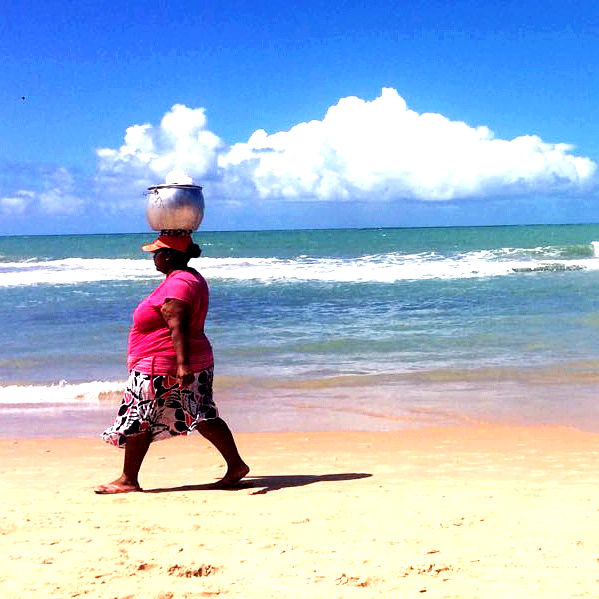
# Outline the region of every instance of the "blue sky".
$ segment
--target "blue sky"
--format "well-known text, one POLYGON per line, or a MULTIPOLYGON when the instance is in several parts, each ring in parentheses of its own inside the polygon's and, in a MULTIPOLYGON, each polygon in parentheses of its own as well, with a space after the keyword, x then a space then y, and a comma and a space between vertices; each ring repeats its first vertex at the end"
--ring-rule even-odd
POLYGON ((599 8, 596 2, 492 2, 440 2, 308 1, 294 7, 275 1, 234 2, 148 1, 59 3, 55 0, 4 2, 0 36, 2 74, 0 134, 0 234, 126 232, 147 230, 144 191, 148 185, 162 183, 170 170, 184 169, 205 189, 206 215, 202 228, 221 230, 273 228, 357 226, 423 226, 557 222, 599 222, 599 60, 599 8))

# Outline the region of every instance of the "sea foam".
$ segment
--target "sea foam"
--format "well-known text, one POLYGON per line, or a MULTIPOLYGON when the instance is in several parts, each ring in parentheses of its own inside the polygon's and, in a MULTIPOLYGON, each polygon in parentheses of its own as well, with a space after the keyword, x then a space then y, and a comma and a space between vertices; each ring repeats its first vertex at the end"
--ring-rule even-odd
POLYGON ((61 381, 57 384, 47 385, 11 385, 0 387, 0 404, 39 404, 70 403, 74 402, 82 404, 87 403, 95 403, 108 400, 116 400, 121 397, 127 383, 115 381, 95 381, 76 384, 70 384, 65 381, 61 381))
MULTIPOLYGON (((447 256, 435 252, 407 253, 394 252, 345 258, 298 256, 294 258, 256 257, 199 258, 190 262, 209 280, 255 281, 268 283, 290 281, 391 283, 412 280, 484 278, 535 272, 574 270, 599 270, 599 242, 593 242, 588 246, 517 248, 505 248, 489 250, 463 251, 447 256)), ((9 262, 0 263, 0 287, 43 285, 72 285, 105 281, 130 281, 160 279, 162 275, 157 273, 152 262, 146 259, 69 258, 60 260, 9 262)))

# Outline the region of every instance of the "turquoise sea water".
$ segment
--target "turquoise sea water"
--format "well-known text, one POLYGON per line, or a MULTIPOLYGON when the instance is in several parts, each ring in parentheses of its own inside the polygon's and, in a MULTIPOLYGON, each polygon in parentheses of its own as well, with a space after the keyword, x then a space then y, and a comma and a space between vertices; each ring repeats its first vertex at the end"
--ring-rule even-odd
MULTIPOLYGON (((408 421, 406 411, 486 417, 506 417, 570 423, 573 414, 584 422, 599 425, 593 402, 599 351, 599 225, 240 232, 198 232, 195 236, 204 254, 191 264, 204 274, 212 290, 207 332, 214 345, 222 399, 239 403, 243 428, 288 428, 303 406, 309 414, 331 408, 319 421, 355 428, 398 426, 408 421)), ((8 237, 0 238, 0 416, 16 419, 24 410, 87 409, 118 393, 126 376, 126 344, 131 315, 136 305, 162 280, 150 260, 138 248, 154 236, 150 234, 8 237)))

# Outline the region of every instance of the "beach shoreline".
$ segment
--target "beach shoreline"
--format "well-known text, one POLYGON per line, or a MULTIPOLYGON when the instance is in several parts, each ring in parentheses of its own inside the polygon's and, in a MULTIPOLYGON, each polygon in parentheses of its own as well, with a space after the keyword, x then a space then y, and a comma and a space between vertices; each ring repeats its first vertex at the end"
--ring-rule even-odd
MULTIPOLYGON (((596 400, 597 376, 593 373, 584 376, 574 375, 564 370, 551 372, 536 370, 506 373, 493 371, 465 373, 440 372, 414 374, 410 376, 343 376, 327 379, 300 380, 247 377, 215 377, 215 398, 222 417, 238 432, 389 431, 438 426, 498 425, 526 426, 565 426, 599 433, 599 407, 596 400)), ((114 382, 114 391, 101 393, 102 398, 71 401, 42 401, 23 403, 0 401, 0 413, 4 426, 0 432, 0 439, 96 437, 113 422, 122 393, 114 382)), ((97 388, 90 382, 86 387, 97 388)))
POLYGON ((597 489, 599 484, 599 434, 561 426, 472 426, 435 426, 387 432, 258 432, 236 434, 241 453, 253 468, 246 485, 235 491, 212 490, 208 485, 223 474, 222 458, 198 435, 153 443, 140 475, 145 492, 114 496, 95 496, 92 488, 113 478, 121 468, 122 452, 95 439, 0 440, 4 511, 0 519, 6 559, 0 561, 0 590, 3 596, 25 599, 35 596, 172 599, 211 596, 247 597, 251 599, 381 597, 505 598, 596 597, 599 586, 599 557, 597 489))

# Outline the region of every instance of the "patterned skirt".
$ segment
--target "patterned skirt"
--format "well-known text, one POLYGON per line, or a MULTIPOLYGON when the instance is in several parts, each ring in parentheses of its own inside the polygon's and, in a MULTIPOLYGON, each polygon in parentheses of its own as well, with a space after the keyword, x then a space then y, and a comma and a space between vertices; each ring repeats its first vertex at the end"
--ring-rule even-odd
POLYGON ((113 425, 102 434, 103 441, 121 448, 125 446, 129 436, 149 431, 153 442, 177 435, 185 435, 197 428, 198 421, 218 418, 218 411, 213 400, 213 367, 194 374, 194 383, 180 390, 176 377, 168 375, 150 375, 132 371, 127 382, 126 390, 113 425))

